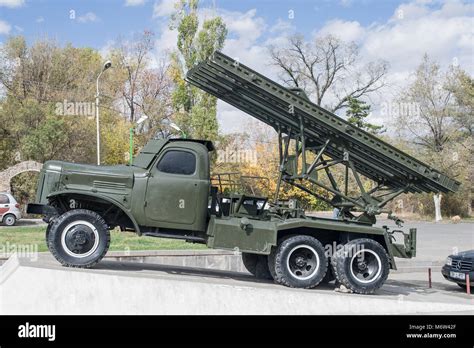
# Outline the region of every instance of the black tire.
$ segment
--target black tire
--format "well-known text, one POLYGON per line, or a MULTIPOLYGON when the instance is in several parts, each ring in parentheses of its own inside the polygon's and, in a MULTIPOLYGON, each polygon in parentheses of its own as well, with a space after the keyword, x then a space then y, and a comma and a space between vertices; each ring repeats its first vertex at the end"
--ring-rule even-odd
POLYGON ((275 271, 275 263, 276 247, 272 247, 271 253, 268 255, 267 260, 267 265, 270 273, 273 279, 276 281, 277 277, 275 271))
MULTIPOLYGON (((277 246, 276 246, 275 246, 271 248, 271 251, 267 258, 267 262, 270 273, 273 279, 276 281, 277 277, 275 271, 275 260, 276 256, 277 246)), ((278 240, 278 241, 277 245, 280 245, 285 240, 293 236, 290 235, 289 236, 285 236, 278 240)))
POLYGON ((3 224, 7 226, 14 226, 16 223, 16 219, 15 215, 11 214, 8 214, 3 217, 3 224))
POLYGON ((275 274, 275 281, 285 286, 297 288, 312 288, 317 286, 323 279, 327 272, 328 262, 323 245, 314 237, 303 235, 291 236, 279 242, 279 245, 273 250, 269 257, 270 270, 273 266, 275 274))
POLYGON ((107 225, 104 219, 98 214, 92 211, 83 209, 77 209, 66 212, 54 220, 50 226, 49 230, 47 243, 49 249, 55 258, 63 265, 68 267, 89 268, 99 262, 106 254, 110 245, 110 233, 107 225))
POLYGON ((273 278, 268 267, 267 256, 248 253, 242 253, 242 261, 246 269, 253 275, 258 279, 273 279, 273 278))
POLYGON ((353 240, 344 245, 344 248, 333 255, 332 260, 332 265, 338 282, 355 293, 362 294, 370 294, 374 292, 382 286, 388 277, 390 268, 389 261, 389 257, 385 249, 377 242, 371 239, 362 238, 353 240), (363 254, 363 258, 358 257, 363 254))
POLYGON ((49 244, 49 235, 51 227, 53 223, 54 222, 50 222, 47 226, 45 233, 45 237, 46 245, 49 251, 51 252, 51 250, 49 244))

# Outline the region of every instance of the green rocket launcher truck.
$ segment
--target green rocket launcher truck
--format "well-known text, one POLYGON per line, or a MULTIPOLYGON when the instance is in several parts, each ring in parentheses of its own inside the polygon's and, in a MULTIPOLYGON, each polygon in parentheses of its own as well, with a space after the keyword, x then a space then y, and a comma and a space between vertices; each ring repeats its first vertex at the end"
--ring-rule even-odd
POLYGON ((277 190, 271 198, 224 190, 211 181, 209 153, 214 150, 213 143, 205 140, 163 138, 151 140, 134 160, 133 165, 103 166, 86 165, 56 161, 46 162, 40 174, 36 202, 28 205, 28 213, 42 214, 47 223, 46 238, 49 250, 62 265, 73 267, 92 267, 104 257, 110 245, 110 230, 118 227, 123 231, 130 231, 142 236, 182 239, 188 242, 205 244, 210 248, 241 251, 244 265, 255 277, 272 279, 282 285, 300 288, 311 288, 333 279, 355 293, 368 294, 381 287, 388 276, 390 269, 396 269, 395 258, 413 258, 416 254, 416 228, 405 231, 375 226, 377 214, 386 213, 401 227, 401 221, 385 208, 391 200, 403 193, 455 192, 460 183, 311 102, 301 90, 286 88, 219 52, 215 52, 210 59, 200 63, 187 73, 187 81, 274 128, 278 135, 280 166, 277 190), (279 198, 282 183, 292 185, 332 205, 336 214, 332 219, 307 216, 294 198, 284 201, 279 198), (335 180, 334 165, 343 168, 344 180, 335 180), (368 179, 373 184, 369 190, 364 184, 368 179), (348 182, 356 183, 357 193, 352 189, 348 182))

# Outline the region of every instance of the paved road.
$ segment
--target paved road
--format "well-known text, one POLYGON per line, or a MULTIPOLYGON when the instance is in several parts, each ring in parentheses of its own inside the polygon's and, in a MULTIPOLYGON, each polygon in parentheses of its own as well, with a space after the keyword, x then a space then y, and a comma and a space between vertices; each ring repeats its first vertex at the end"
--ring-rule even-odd
MULTIPOLYGON (((417 254, 416 261, 435 260, 444 260, 449 255, 461 251, 474 249, 474 223, 456 223, 458 224, 448 223, 420 222, 407 222, 404 226, 405 231, 411 228, 417 228, 417 254)), ((380 225, 385 224, 392 229, 397 228, 392 222, 380 221, 380 225)))

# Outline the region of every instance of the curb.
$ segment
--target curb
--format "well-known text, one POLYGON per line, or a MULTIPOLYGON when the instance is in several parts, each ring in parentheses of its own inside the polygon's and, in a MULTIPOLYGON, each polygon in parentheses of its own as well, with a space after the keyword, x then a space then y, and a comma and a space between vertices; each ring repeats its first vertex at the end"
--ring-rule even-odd
MULTIPOLYGON (((146 263, 151 263, 167 265, 176 265, 190 267, 210 268, 238 272, 247 272, 241 261, 240 253, 233 251, 208 249, 210 250, 153 250, 131 251, 109 251, 103 260, 112 261, 146 263)), ((405 261, 401 260, 397 262, 397 270, 392 270, 391 273, 409 273, 426 272, 429 267, 436 272, 440 271, 445 261, 405 261)), ((7 256, 0 256, 0 265, 4 264, 16 254, 7 256)), ((50 255, 50 252, 42 252, 38 255, 50 255)))

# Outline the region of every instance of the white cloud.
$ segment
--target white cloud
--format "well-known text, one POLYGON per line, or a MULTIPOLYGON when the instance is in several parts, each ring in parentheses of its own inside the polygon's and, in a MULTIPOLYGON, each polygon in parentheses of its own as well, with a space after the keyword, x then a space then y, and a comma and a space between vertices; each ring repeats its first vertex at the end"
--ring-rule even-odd
POLYGON ((169 29, 167 24, 165 22, 163 25, 162 23, 161 33, 160 37, 157 39, 156 43, 156 47, 161 51, 168 51, 176 48, 177 40, 177 31, 173 31, 169 29))
POLYGON ((83 15, 78 17, 78 22, 81 23, 96 22, 100 21, 100 19, 95 13, 91 12, 87 12, 87 13, 83 15))
POLYGON ((252 9, 244 13, 223 11, 219 14, 222 16, 225 23, 230 34, 237 36, 239 41, 243 44, 242 48, 248 47, 256 42, 256 41, 262 34, 266 28, 266 24, 263 18, 256 16, 256 9, 252 9))
POLYGON ((173 0, 163 0, 155 2, 153 10, 153 18, 165 17, 170 15, 174 12, 175 8, 175 1, 173 0))
POLYGON ((354 0, 341 0, 340 2, 341 6, 346 7, 350 7, 352 5, 353 1, 354 0))
POLYGON ((6 22, 2 20, 0 20, 0 35, 5 35, 9 34, 9 33, 11 29, 11 25, 6 22))
POLYGON ((20 7, 24 5, 24 0, 0 0, 0 7, 2 6, 10 8, 15 8, 20 7))
POLYGON ((338 37, 343 40, 348 42, 353 41, 357 42, 363 39, 366 33, 366 28, 362 27, 359 22, 355 21, 345 21, 336 19, 330 21, 325 24, 326 25, 315 34, 318 36, 325 36, 330 34, 338 37))
MULTIPOLYGON (((228 36, 222 51, 231 57, 272 78, 276 78, 276 70, 268 63, 267 45, 280 43, 288 32, 294 29, 292 25, 287 22, 279 21, 270 29, 263 18, 257 15, 257 11, 253 9, 243 12, 220 9, 201 8, 198 14, 201 25, 205 19, 221 16, 228 30, 228 36), (271 40, 263 40, 262 36, 267 30, 273 33, 271 40)), ((154 4, 154 16, 158 23, 160 35, 156 42, 157 52, 155 57, 162 57, 167 52, 176 49, 177 32, 170 30, 164 18, 174 12, 174 2, 165 0, 154 4)), ((226 133, 244 131, 244 126, 252 117, 229 105, 219 100, 217 107, 218 120, 222 131, 226 133)))
POLYGON ((279 33, 284 32, 295 31, 296 27, 290 22, 292 21, 284 20, 280 19, 282 18, 278 18, 277 23, 270 27, 269 32, 272 33, 279 33))
POLYGON ((450 65, 456 56, 460 65, 469 71, 474 72, 474 68, 472 60, 472 48, 474 44, 473 19, 474 10, 471 5, 453 1, 442 5, 439 9, 433 10, 422 4, 405 4, 396 9, 394 15, 387 24, 376 25, 370 30, 362 46, 364 53, 370 58, 381 58, 390 61, 393 71, 412 71, 420 63, 422 56, 426 53, 443 65, 450 65), (403 14, 402 18, 396 17, 401 9, 403 14))
POLYGON ((390 121, 379 115, 382 104, 392 102, 411 80, 411 79, 425 52, 445 69, 455 62, 473 75, 474 71, 474 62, 472 56, 474 44, 473 17, 474 9, 471 5, 456 0, 440 4, 422 0, 417 0, 397 6, 392 15, 385 23, 373 23, 363 27, 359 22, 345 21, 337 19, 327 22, 323 28, 318 31, 316 35, 332 34, 348 41, 356 41, 360 46, 360 52, 361 64, 380 59, 386 60, 390 65, 389 73, 386 77, 387 86, 380 95, 373 95, 370 101, 373 107, 373 115, 370 121, 382 124, 390 121))
POLYGON ((116 41, 112 40, 108 40, 105 45, 100 48, 99 51, 100 55, 104 58, 108 58, 112 50, 115 46, 116 45, 116 41))
POLYGON ((144 5, 147 1, 148 0, 126 0, 125 5, 125 6, 129 7, 138 6, 144 5))
POLYGON ((385 23, 373 23, 367 26, 361 26, 360 22, 337 20, 328 21, 323 28, 318 31, 316 35, 332 34, 348 41, 355 41, 360 44, 361 59, 366 62, 382 59, 389 62, 390 68, 387 78, 389 84, 399 89, 406 85, 408 79, 416 69, 425 53, 445 67, 456 61, 469 72, 474 73, 472 50, 474 43, 473 18, 474 10, 472 6, 458 1, 451 1, 443 4, 436 8, 428 1, 416 1, 400 5, 385 23))

